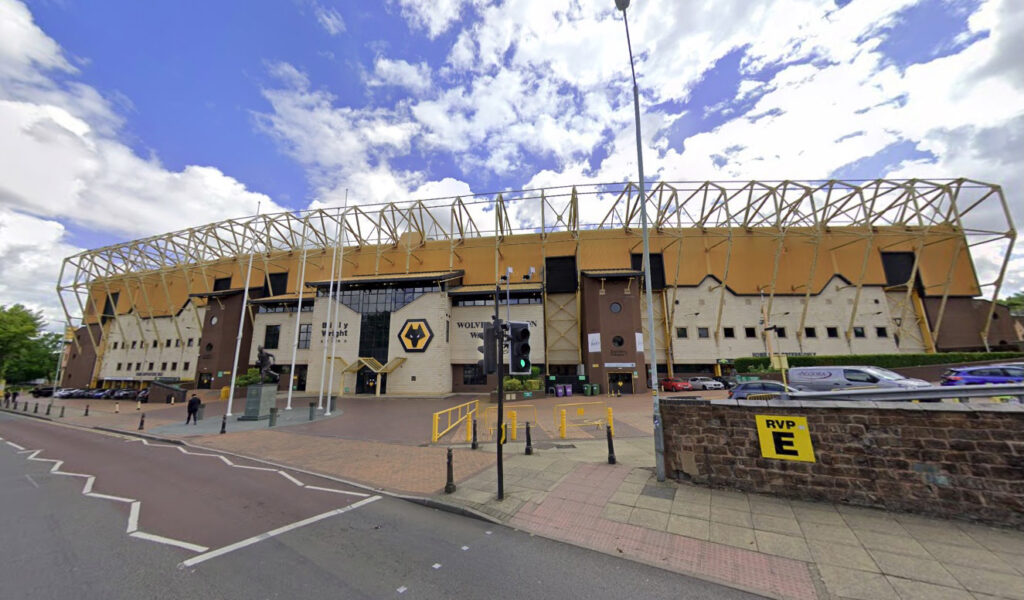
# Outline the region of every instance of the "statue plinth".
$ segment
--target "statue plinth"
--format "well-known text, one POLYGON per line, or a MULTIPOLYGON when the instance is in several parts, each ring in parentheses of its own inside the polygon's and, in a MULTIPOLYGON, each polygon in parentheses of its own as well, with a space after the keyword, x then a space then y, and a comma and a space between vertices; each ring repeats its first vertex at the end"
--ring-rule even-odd
POLYGON ((237 418, 240 421, 253 421, 269 419, 270 415, 270 409, 276 405, 277 383, 271 384, 255 384, 247 386, 245 413, 237 418))

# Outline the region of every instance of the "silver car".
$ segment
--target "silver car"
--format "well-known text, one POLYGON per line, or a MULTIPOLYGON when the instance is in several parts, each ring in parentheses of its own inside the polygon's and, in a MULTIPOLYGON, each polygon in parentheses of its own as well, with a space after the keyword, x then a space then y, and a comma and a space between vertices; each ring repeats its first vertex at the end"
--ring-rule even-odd
POLYGON ((688 380, 693 389, 708 390, 717 390, 724 389, 724 384, 709 377, 692 377, 688 380))

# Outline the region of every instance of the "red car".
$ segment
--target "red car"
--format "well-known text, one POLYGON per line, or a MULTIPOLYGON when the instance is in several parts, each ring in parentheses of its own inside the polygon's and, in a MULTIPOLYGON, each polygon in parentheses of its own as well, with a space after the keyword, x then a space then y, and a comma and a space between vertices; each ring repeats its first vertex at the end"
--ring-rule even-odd
POLYGON ((663 378, 658 382, 663 391, 692 391, 693 387, 688 381, 684 381, 678 378, 663 378))

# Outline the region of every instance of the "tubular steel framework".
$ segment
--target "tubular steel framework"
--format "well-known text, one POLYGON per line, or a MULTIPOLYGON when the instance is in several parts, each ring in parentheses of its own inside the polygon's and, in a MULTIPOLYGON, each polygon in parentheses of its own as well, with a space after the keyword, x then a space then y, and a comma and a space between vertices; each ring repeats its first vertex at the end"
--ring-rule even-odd
MULTIPOLYGON (((56 287, 69 327, 83 323, 85 314, 99 315, 95 292, 117 280, 149 283, 189 276, 230 260, 241 260, 252 252, 267 257, 279 252, 333 249, 340 229, 347 241, 345 251, 376 252, 376 271, 383 260, 395 264, 383 254, 402 249, 406 254, 405 272, 415 269, 415 250, 428 242, 448 242, 450 265, 468 239, 494 237, 496 258, 508 236, 539 233, 542 240, 554 232, 565 232, 576 239, 583 230, 622 230, 634 233, 640 226, 639 186, 629 183, 589 184, 382 204, 374 204, 250 216, 218 222, 92 250, 65 258, 56 287)), ((977 274, 982 295, 993 300, 981 339, 987 340, 989 324, 1017 236, 1001 186, 963 178, 938 180, 658 182, 649 188, 648 196, 651 232, 670 237, 705 235, 727 246, 726 277, 730 266, 733 235, 744 232, 778 238, 777 265, 784 237, 798 235, 819 244, 834 226, 854 231, 876 249, 885 246, 877 228, 902 227, 927 245, 929 231, 952 231, 958 240, 954 263, 961 252, 986 258, 986 268, 977 274)), ((938 335, 953 268, 941 291, 943 299, 933 337, 938 335)), ((151 300, 143 295, 133 312, 144 316, 152 312, 151 300)), ((770 302, 775 290, 765 289, 770 302)), ((817 265, 811 264, 811 278, 817 265)))

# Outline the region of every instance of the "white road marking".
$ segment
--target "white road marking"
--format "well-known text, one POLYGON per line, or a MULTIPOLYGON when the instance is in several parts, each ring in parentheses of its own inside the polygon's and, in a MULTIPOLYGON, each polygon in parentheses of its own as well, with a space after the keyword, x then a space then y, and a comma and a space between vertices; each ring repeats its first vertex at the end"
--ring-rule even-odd
POLYGON ((400 594, 402 594, 409 589, 405 586, 402 586, 396 589, 396 591, 400 594))
POLYGON ((486 536, 487 535, 491 535, 492 533, 492 531, 488 530, 489 531, 485 531, 486 536))
POLYGON ((440 563, 436 563, 432 565, 432 567, 435 571, 436 570, 440 569, 442 565, 440 563))
POLYGON ((25 448, 15 443, 8 441, 5 442, 10 446, 13 447, 18 450, 24 450, 25 448))
POLYGON ((141 507, 141 503, 137 501, 131 504, 127 528, 127 533, 130 534, 135 533, 138 529, 139 514, 141 507))
POLYGON ((38 488, 40 487, 29 474, 25 474, 26 479, 35 487, 38 488))
POLYGON ((469 546, 465 546, 465 545, 461 547, 461 550, 466 551, 469 549, 469 546))
POLYGON ((279 535, 330 517, 342 514, 381 499, 381 496, 377 495, 359 501, 351 505, 307 518, 226 546, 195 556, 180 563, 179 568, 191 567, 206 561, 279 535))
POLYGON ((296 485, 302 487, 306 485, 294 477, 283 471, 278 471, 278 473, 296 485))
POLYGON ((131 533, 129 536, 149 541, 183 548, 195 552, 199 553, 207 551, 207 547, 157 535, 137 531, 131 533))
POLYGON ((303 486, 307 489, 314 490, 337 493, 361 497, 369 497, 369 494, 359 492, 355 492, 322 487, 309 485, 303 486))

